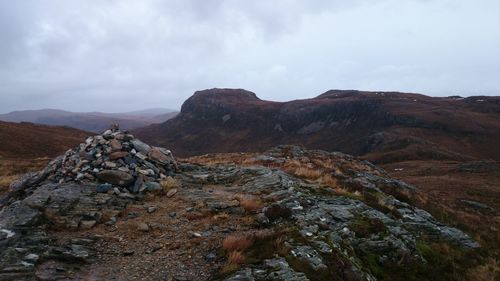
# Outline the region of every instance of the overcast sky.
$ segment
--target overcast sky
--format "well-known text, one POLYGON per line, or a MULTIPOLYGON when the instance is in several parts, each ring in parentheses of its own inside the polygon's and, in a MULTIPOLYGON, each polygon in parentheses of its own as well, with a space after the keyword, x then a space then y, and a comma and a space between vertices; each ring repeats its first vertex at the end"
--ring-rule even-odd
POLYGON ((245 88, 254 92, 261 98, 281 101, 315 96, 329 89, 391 90, 418 92, 434 96, 487 94, 500 96, 500 0, 348 0, 313 1, 307 0, 260 1, 172 0, 159 1, 95 0, 78 1, 56 0, 20 1, 0 0, 0 112, 24 109, 55 108, 77 111, 98 111, 114 112, 156 107, 178 108, 196 90, 217 87, 245 88))

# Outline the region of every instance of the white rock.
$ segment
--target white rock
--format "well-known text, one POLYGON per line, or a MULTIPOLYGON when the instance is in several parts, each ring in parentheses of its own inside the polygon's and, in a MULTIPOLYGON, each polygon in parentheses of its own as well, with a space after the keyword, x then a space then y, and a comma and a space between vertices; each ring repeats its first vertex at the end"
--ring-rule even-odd
POLYGON ((25 260, 26 260, 30 261, 35 262, 39 259, 39 255, 32 253, 29 254, 25 256, 25 260))
POLYGON ((6 233, 7 234, 6 238, 10 238, 14 236, 15 234, 16 233, 12 231, 7 229, 0 229, 0 232, 6 233))

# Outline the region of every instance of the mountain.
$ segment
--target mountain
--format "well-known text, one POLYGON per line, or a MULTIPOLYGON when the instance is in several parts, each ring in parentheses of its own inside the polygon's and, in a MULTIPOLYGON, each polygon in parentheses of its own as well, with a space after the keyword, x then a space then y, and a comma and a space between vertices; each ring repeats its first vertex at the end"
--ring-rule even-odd
POLYGON ((301 281, 343 280, 461 280, 468 274, 478 275, 478 256, 483 250, 481 244, 463 231, 443 223, 425 211, 411 204, 410 199, 416 188, 392 178, 384 171, 369 163, 346 154, 306 149, 294 146, 280 146, 259 154, 236 154, 234 159, 246 164, 237 164, 226 155, 202 158, 214 164, 207 165, 185 160, 178 163, 169 150, 148 145, 132 135, 114 128, 88 138, 81 144, 54 159, 41 171, 25 175, 11 185, 8 193, 0 198, 0 280, 252 280, 301 281), (213 161, 228 157, 229 163, 218 164, 213 161))
POLYGON ((121 113, 110 113, 92 112, 82 113, 51 109, 16 111, 0 115, 0 120, 11 122, 28 122, 40 124, 51 125, 66 126, 94 132, 100 132, 106 129, 110 124, 117 123, 123 128, 128 130, 145 126, 156 123, 161 123, 176 115, 176 112, 168 109, 158 108, 154 108, 145 110, 121 113))
POLYGON ((40 157, 54 157, 77 145, 83 139, 91 133, 67 127, 40 125, 29 123, 13 123, 0 121, 0 137, 1 141, 0 150, 0 157, 20 159, 26 159, 40 157))
POLYGON ((429 159, 469 160, 478 158, 500 160, 500 151, 496 148, 500 140, 500 97, 431 97, 419 94, 394 92, 374 92, 347 90, 331 90, 314 98, 284 102, 276 102, 261 100, 254 93, 241 89, 211 89, 197 92, 183 103, 180 113, 174 118, 162 123, 135 130, 135 134, 153 144, 170 147, 177 156, 188 156, 218 152, 230 152, 263 151, 278 144, 290 144, 332 151, 340 151, 364 157, 378 163, 387 163, 405 160, 429 159))

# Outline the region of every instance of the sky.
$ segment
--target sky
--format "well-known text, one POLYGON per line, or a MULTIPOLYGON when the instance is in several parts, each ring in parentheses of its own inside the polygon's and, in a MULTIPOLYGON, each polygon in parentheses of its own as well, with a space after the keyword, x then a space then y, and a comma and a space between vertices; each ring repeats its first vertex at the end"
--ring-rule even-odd
POLYGON ((183 101, 197 90, 217 87, 246 89, 254 92, 262 99, 280 101, 314 97, 330 89, 348 89, 415 92, 435 96, 463 95, 500 95, 500 0, 494 0, 275 0, 238 1, 234 0, 81 0, 26 0, 20 1, 0 0, 0 113, 26 109, 55 108, 76 111, 92 111, 115 112, 161 107, 179 109, 183 101))

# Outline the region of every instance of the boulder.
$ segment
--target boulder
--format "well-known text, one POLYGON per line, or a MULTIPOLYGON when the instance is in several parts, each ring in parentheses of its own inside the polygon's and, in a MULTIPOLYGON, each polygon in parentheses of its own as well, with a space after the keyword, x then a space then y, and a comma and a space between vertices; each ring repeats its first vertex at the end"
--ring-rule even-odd
POLYGON ((134 183, 134 177, 128 173, 120 171, 114 170, 103 170, 97 174, 97 178, 101 181, 107 183, 124 187, 128 187, 134 183))

